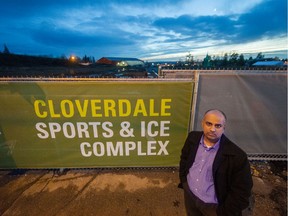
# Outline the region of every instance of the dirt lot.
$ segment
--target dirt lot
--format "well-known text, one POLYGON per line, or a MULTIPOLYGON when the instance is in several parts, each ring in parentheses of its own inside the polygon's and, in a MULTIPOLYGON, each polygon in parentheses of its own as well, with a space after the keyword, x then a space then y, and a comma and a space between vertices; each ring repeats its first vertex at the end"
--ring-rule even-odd
POLYGON ((287 216, 287 162, 273 161, 275 162, 252 162, 251 166, 253 174, 253 181, 254 185, 253 189, 253 193, 255 197, 254 210, 254 214, 252 215, 258 216, 271 215, 269 216, 276 215, 283 216, 287 216))
MULTIPOLYGON (((60 173, 56 170, 0 170, 0 215, 6 216, 21 215, 37 216, 68 215, 80 215, 123 216, 121 215, 142 216, 168 216, 185 215, 182 190, 177 188, 178 182, 178 172, 177 168, 155 169, 99 169, 65 170, 60 173)), ((255 199, 253 215, 258 216, 287 216, 287 163, 281 162, 251 162, 254 185, 253 192, 255 199)))

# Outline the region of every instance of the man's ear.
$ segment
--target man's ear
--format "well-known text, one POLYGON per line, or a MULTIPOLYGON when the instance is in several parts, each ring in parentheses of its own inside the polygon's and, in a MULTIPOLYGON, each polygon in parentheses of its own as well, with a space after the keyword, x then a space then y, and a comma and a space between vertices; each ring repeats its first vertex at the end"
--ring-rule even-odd
POLYGON ((204 127, 204 120, 202 118, 201 125, 203 129, 204 127))

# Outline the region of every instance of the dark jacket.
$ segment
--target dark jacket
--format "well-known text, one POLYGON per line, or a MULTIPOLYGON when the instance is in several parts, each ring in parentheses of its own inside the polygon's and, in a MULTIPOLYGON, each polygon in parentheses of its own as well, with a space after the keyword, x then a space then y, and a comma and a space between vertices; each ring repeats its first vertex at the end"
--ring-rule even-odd
MULTIPOLYGON (((246 153, 232 142, 223 134, 221 138, 220 145, 213 164, 213 175, 216 194, 218 201, 217 215, 225 216, 228 215, 241 215, 241 211, 249 206, 249 198, 251 195, 251 191, 253 184, 250 168, 250 165, 246 153)), ((200 140, 204 132, 190 132, 183 147, 181 157, 179 170, 180 186, 187 181, 187 174, 195 159, 200 140)))

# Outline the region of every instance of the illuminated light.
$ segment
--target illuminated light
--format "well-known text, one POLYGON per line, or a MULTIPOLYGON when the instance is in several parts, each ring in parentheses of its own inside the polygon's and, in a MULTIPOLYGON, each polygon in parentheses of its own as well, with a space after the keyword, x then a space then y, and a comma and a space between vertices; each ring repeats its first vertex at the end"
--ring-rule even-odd
POLYGON ((76 62, 76 57, 73 55, 70 56, 70 61, 74 62, 75 60, 76 62))

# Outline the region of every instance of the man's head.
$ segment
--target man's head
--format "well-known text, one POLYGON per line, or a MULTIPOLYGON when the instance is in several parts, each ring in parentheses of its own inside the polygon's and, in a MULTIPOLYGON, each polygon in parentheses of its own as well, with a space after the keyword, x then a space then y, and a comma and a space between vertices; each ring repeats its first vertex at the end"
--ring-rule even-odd
POLYGON ((209 141, 207 142, 213 143, 215 144, 221 137, 224 132, 225 128, 226 120, 227 120, 226 115, 221 111, 216 109, 213 109, 209 110, 205 113, 201 123, 204 134, 204 140, 209 141))

